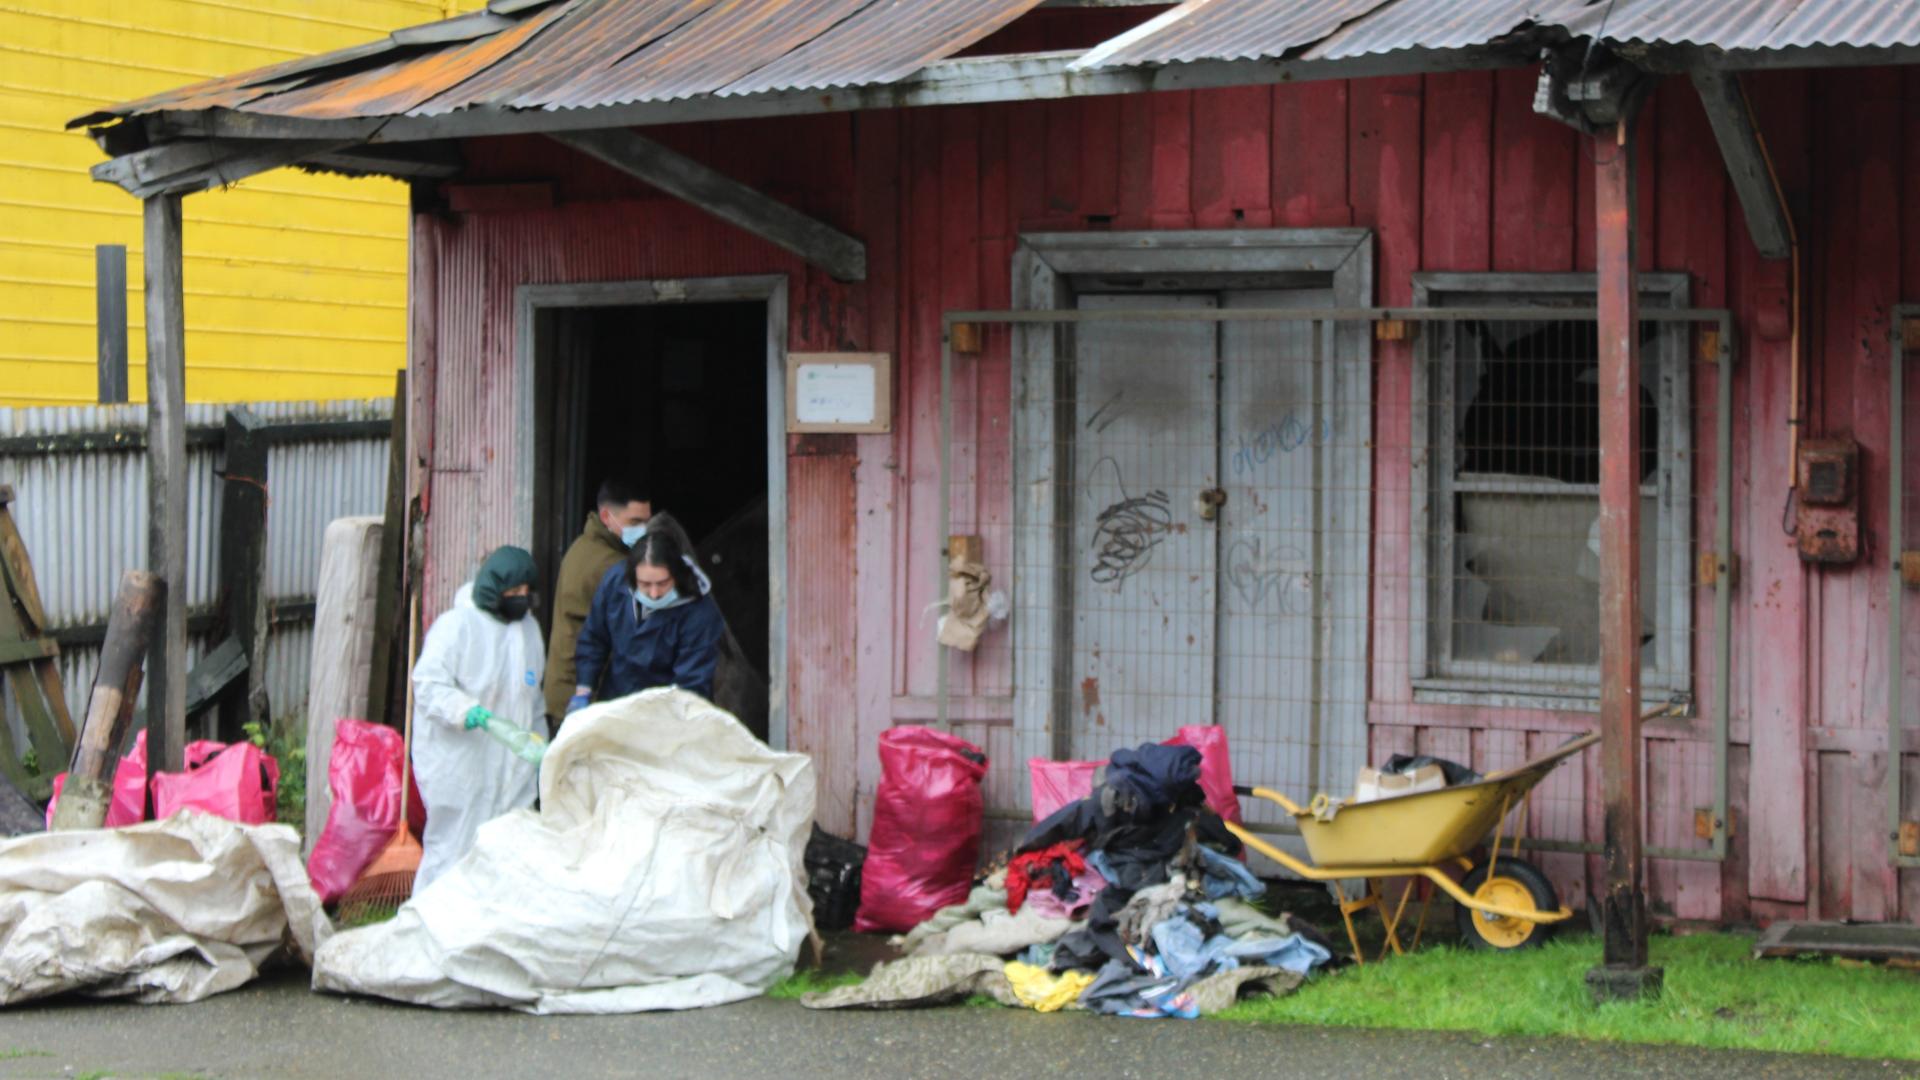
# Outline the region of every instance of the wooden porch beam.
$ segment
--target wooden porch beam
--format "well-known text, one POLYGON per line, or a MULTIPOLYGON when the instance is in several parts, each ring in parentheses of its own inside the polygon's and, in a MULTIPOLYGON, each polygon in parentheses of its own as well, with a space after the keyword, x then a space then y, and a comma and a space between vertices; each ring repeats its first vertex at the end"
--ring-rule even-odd
POLYGON ((1791 254, 1792 234, 1787 208, 1783 205, 1766 162, 1765 151, 1735 73, 1698 67, 1689 74, 1704 107, 1758 251, 1766 259, 1785 259, 1791 254))
POLYGON ((166 587, 159 606, 158 630, 151 642, 147 664, 149 773, 182 770, 186 714, 186 545, 188 536, 184 375, 184 318, 181 196, 161 193, 144 199, 144 250, 147 356, 148 566, 166 587))
POLYGON ((251 176, 352 145, 352 140, 330 139, 268 139, 228 140, 216 138, 169 143, 116 157, 92 167, 91 174, 94 180, 118 185, 136 197, 146 199, 161 195, 179 196, 231 184, 251 176))
POLYGON ((866 276, 866 249, 862 242, 631 130, 609 129, 552 134, 552 140, 595 158, 795 254, 821 268, 840 281, 863 281, 866 276))

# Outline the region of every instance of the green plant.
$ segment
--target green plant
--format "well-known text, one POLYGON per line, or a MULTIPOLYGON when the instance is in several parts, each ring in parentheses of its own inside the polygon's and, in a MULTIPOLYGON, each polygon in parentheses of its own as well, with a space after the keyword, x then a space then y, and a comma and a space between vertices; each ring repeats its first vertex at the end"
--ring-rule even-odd
POLYGON ((53 1056, 49 1051, 25 1048, 7 1048, 0 1050, 0 1061, 53 1056))
POLYGON ((242 729, 248 740, 275 758, 280 769, 276 811, 278 821, 300 827, 305 821, 307 790, 305 723, 298 718, 290 718, 282 722, 265 724, 255 721, 245 722, 242 729))
POLYGON ((825 974, 812 970, 800 970, 777 983, 767 991, 767 997, 778 1000, 796 1000, 804 994, 814 992, 821 992, 864 982, 863 976, 849 972, 825 974))
POLYGON ((1594 1007, 1584 983, 1584 972, 1599 961, 1600 942, 1589 935, 1566 934, 1535 949, 1491 953, 1444 945, 1314 978, 1290 996, 1244 1002, 1222 1015, 1229 1021, 1466 1031, 1492 1036, 1546 1036, 1909 1060, 1920 1058, 1920 1033, 1909 1020, 1916 984, 1911 973, 1879 967, 1849 967, 1826 960, 1753 960, 1751 937, 1732 934, 1654 937, 1651 961, 1665 969, 1665 991, 1658 999, 1594 1007))
POLYGON ((28 775, 36 778, 42 775, 41 766, 36 748, 29 746, 21 756, 20 761, 22 766, 28 775))

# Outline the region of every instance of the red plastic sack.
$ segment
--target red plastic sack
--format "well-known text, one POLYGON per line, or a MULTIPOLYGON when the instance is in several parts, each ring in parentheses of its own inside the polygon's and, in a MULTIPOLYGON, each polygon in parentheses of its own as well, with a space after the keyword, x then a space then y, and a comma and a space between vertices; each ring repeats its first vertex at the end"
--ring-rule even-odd
MULTIPOLYGON (((146 747, 145 730, 137 733, 132 747, 116 764, 109 809, 104 825, 109 828, 135 824, 145 819, 146 747)), ((63 771, 53 779, 52 796, 46 811, 47 828, 51 829, 56 807, 67 776, 63 771)))
POLYGON ((308 873, 323 903, 331 904, 346 892, 395 835, 399 822, 403 743, 401 734, 385 726, 345 717, 337 722, 334 743, 328 766, 328 783, 333 796, 326 823, 308 859, 308 873))
POLYGON ((1202 758, 1199 780, 1207 805, 1223 819, 1237 823, 1242 821, 1241 807, 1234 788, 1226 730, 1219 725, 1189 725, 1181 727, 1173 738, 1162 745, 1186 745, 1200 751, 1202 758))
POLYGON ((1031 758, 1029 764, 1031 798, 1034 822, 1043 821, 1061 808, 1088 796, 1092 791, 1096 772, 1107 763, 1098 761, 1053 761, 1041 758, 1031 758))
POLYGON ((248 741, 229 745, 203 740, 186 746, 187 771, 180 773, 156 773, 152 779, 156 819, 164 819, 183 809, 193 809, 244 824, 260 824, 275 820, 279 767, 276 759, 248 741))
POLYGON ((879 739, 882 772, 867 856, 863 867, 861 904, 854 923, 855 931, 906 931, 944 907, 966 901, 978 861, 984 809, 980 783, 987 770, 987 759, 977 746, 951 735, 915 726, 889 728, 879 739))
MULTIPOLYGON (((1225 729, 1217 725, 1188 725, 1180 728, 1174 737, 1162 744, 1191 746, 1202 755, 1199 781, 1207 805, 1224 819, 1238 823, 1242 821, 1240 802, 1234 792, 1230 757, 1225 729)), ((1029 761, 1030 781, 1035 823, 1041 821, 1062 807, 1092 794, 1095 773, 1106 762, 1057 762, 1036 758, 1029 761)))

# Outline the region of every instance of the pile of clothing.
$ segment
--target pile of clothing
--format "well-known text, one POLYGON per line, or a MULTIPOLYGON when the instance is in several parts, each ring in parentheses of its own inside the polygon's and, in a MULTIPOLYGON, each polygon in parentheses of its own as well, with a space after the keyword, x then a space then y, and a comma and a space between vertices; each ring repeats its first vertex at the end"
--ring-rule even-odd
POLYGON ((1148 744, 1113 754, 1100 787, 1035 824, 1005 866, 994 871, 960 904, 945 908, 895 942, 906 956, 878 967, 864 983, 802 997, 808 1008, 888 1008, 929 1004, 984 994, 1005 1004, 1047 1011, 1069 1008, 1133 1017, 1194 1017, 1226 1008, 1246 992, 1286 993, 1333 957, 1329 941, 1286 915, 1268 916, 1252 904, 1266 889, 1241 861, 1241 844, 1207 806, 1199 782, 1201 754, 1192 747, 1148 744))

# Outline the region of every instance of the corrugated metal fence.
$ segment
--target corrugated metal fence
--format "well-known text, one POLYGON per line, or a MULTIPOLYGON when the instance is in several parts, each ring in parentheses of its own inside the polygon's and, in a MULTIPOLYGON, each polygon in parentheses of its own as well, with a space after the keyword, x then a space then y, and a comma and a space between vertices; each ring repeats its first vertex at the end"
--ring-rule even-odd
MULTIPOLYGON (((12 512, 27 547, 49 619, 61 646, 60 668, 70 709, 78 720, 98 662, 98 646, 122 571, 147 565, 145 405, 67 408, 0 408, 0 482, 16 488, 12 512)), ((337 517, 384 512, 392 399, 328 402, 277 402, 246 405, 267 429, 269 498, 266 580, 271 627, 267 656, 270 705, 276 720, 304 714, 312 638, 313 607, 325 525, 337 517)), ((224 424, 231 405, 188 406, 188 541, 189 667, 216 642, 209 639, 220 591, 218 559, 224 424)))

